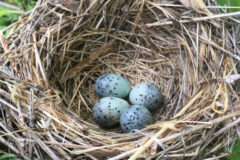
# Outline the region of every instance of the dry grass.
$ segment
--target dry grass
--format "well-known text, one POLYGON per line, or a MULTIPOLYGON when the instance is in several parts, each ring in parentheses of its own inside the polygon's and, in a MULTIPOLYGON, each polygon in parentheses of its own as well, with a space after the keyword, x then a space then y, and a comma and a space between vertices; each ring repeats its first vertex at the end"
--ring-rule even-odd
POLYGON ((111 0, 107 1, 95 0, 83 0, 74 5, 65 0, 61 3, 39 0, 35 8, 24 16, 20 21, 10 26, 14 29, 13 33, 5 38, 1 37, 2 42, 0 66, 0 104, 1 131, 0 142, 9 149, 25 159, 45 159, 47 155, 52 159, 90 159, 109 158, 113 160, 130 158, 163 159, 170 157, 174 159, 199 159, 213 157, 222 157, 227 155, 223 148, 237 139, 239 131, 238 127, 240 113, 239 86, 233 84, 239 77, 235 65, 239 59, 239 20, 233 17, 240 13, 223 14, 219 13, 215 4, 207 4, 213 15, 205 15, 185 7, 175 0, 143 1, 135 0, 111 0), (127 78, 133 85, 143 82, 152 82, 159 86, 163 92, 164 98, 164 104, 154 115, 155 123, 141 130, 126 134, 121 133, 120 127, 115 127, 111 129, 103 129, 96 125, 91 114, 92 107, 98 98, 94 92, 93 84, 98 76, 109 72, 117 73, 127 78))

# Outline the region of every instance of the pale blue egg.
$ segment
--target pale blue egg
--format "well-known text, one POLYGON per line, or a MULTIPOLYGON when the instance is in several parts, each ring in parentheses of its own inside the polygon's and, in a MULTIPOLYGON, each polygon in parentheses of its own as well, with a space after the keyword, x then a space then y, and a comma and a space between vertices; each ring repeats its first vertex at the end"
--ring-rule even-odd
POLYGON ((101 125, 99 126, 107 127, 112 126, 118 123, 119 123, 120 117, 123 111, 124 110, 129 107, 129 106, 128 102, 120 98, 114 97, 106 97, 102 98, 94 105, 93 110, 93 116, 97 124, 101 125))
POLYGON ((162 101, 162 94, 159 88, 155 85, 151 83, 142 83, 137 85, 136 85, 131 91, 129 95, 129 99, 131 103, 132 104, 136 104, 145 106, 148 109, 152 111, 153 110, 157 109, 160 105, 162 101))
POLYGON ((145 106, 139 105, 132 105, 134 106, 130 106, 130 108, 125 109, 121 115, 120 120, 120 124, 123 132, 129 132, 134 129, 139 129, 139 130, 152 123, 152 116, 149 110, 144 107, 145 106))
POLYGON ((109 96, 123 98, 129 95, 130 89, 131 91, 131 86, 129 82, 124 78, 118 75, 110 73, 106 74, 104 74, 99 77, 96 81, 95 86, 94 84, 95 92, 96 92, 98 96, 103 97, 111 97, 109 96))

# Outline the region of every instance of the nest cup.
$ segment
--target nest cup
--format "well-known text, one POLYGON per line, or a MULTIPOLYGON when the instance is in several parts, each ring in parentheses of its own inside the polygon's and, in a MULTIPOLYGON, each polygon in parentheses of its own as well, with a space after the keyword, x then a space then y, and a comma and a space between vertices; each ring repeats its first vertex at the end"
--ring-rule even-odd
MULTIPOLYGON (((215 14, 220 14, 218 9, 210 9, 200 2, 196 2, 197 6, 193 6, 175 1, 123 1, 114 1, 86 0, 73 2, 64 0, 60 2, 39 0, 35 8, 30 12, 23 16, 20 21, 3 30, 5 33, 10 27, 14 31, 5 38, 2 37, 0 82, 1 106, 0 118, 4 121, 0 124, 4 136, 0 139, 1 143, 13 152, 25 159, 37 158, 42 159, 49 157, 53 159, 113 159, 166 159, 170 157, 174 159, 199 159, 213 157, 223 157, 229 154, 231 147, 228 146, 236 141, 240 113, 238 97, 239 87, 228 82, 238 80, 232 76, 238 74, 235 65, 240 58, 234 53, 236 38, 231 36, 238 34, 238 30, 231 29, 239 25, 232 22, 236 19, 227 16, 223 19, 208 18, 215 14), (119 126, 106 129, 100 128, 94 121, 92 115, 92 107, 99 98, 94 91, 94 85, 96 78, 105 73, 115 73, 121 75, 131 82, 132 86, 144 82, 154 83, 161 89, 164 96, 164 102, 160 108, 153 113, 154 123, 139 131, 123 134, 119 126)), ((214 2, 208 2, 207 6, 215 6, 214 2)))

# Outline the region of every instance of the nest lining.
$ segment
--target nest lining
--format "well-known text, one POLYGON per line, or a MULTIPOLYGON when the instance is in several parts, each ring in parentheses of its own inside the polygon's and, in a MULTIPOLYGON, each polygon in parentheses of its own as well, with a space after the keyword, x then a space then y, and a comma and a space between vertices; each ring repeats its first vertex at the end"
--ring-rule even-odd
POLYGON ((26 159, 37 158, 44 159, 43 152, 53 159, 91 158, 89 159, 108 158, 117 159, 130 157, 134 160, 138 157, 163 159, 169 157, 176 159, 185 157, 190 159, 212 157, 213 153, 217 156, 227 156, 223 148, 236 140, 239 111, 238 94, 233 86, 225 82, 227 76, 236 73, 235 63, 238 57, 230 56, 235 45, 231 34, 238 34, 236 30, 232 32, 225 28, 216 26, 221 23, 232 26, 237 26, 237 24, 231 24, 231 19, 203 21, 188 23, 177 23, 176 17, 180 15, 184 18, 204 16, 195 10, 181 6, 177 8, 170 7, 179 3, 170 0, 164 6, 165 1, 154 2, 148 1, 86 1, 78 1, 79 7, 76 11, 74 6, 66 1, 55 3, 47 1, 39 1, 33 11, 22 20, 12 25, 14 32, 6 40, 2 48, 0 101, 2 113, 1 118, 4 122, 1 126, 5 136, 0 141, 14 152, 26 159), (142 130, 127 134, 122 134, 120 128, 103 129, 96 125, 91 114, 91 108, 98 99, 94 91, 93 85, 97 77, 104 73, 117 73, 129 80, 133 86, 141 82, 152 82, 161 88, 164 96, 164 104, 154 115, 155 123, 146 127, 142 130), (162 24, 154 26, 157 21, 162 24))

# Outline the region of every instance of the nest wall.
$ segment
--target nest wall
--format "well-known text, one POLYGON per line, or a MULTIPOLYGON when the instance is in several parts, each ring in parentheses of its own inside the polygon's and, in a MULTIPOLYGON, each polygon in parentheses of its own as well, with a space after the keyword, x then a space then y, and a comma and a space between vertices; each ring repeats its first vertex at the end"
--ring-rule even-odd
MULTIPOLYGON (((238 49, 236 45, 239 26, 234 18, 227 17, 220 19, 210 18, 215 14, 220 14, 218 9, 212 9, 188 6, 175 0, 143 1, 128 1, 118 0, 114 1, 86 0, 73 2, 64 0, 60 2, 39 0, 35 8, 30 12, 23 16, 21 20, 7 28, 3 32, 10 28, 14 31, 6 38, 2 37, 0 81, 1 127, 2 134, 0 141, 11 150, 25 159, 39 158, 44 159, 48 156, 53 159, 118 159, 135 158, 152 159, 182 158, 193 159, 206 158, 215 156, 220 157, 226 156, 230 151, 223 148, 236 141, 240 113, 239 108, 239 91, 237 85, 231 83, 237 83, 237 70, 235 66, 240 59, 237 54, 238 49), (93 85, 97 77, 105 73, 117 73, 129 80, 133 86, 141 82, 150 82, 155 84, 162 90, 164 97, 164 102, 159 110, 153 113, 154 123, 141 130, 126 134, 121 133, 120 126, 109 129, 100 128, 94 121, 92 115, 92 107, 99 98, 95 94, 93 85)), ((206 2, 207 6, 216 6, 213 2, 206 2)))

